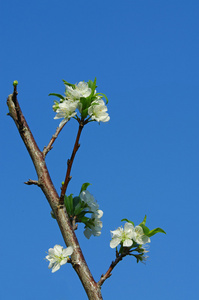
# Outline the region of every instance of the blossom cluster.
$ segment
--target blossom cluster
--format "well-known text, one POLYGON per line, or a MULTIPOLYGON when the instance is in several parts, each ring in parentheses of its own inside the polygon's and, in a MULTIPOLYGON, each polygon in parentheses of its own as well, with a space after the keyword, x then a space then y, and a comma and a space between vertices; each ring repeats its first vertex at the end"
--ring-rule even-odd
POLYGON ((130 247, 134 244, 142 245, 148 243, 150 243, 150 238, 144 234, 143 229, 141 226, 135 226, 131 223, 127 222, 126 224, 125 222, 124 228, 120 227, 117 229, 113 231, 111 231, 112 239, 110 243, 110 247, 113 248, 117 247, 120 243, 121 245, 122 243, 123 247, 130 247))
POLYGON ((60 96, 60 101, 55 101, 53 106, 53 110, 57 113, 54 119, 58 119, 63 118, 63 119, 59 126, 61 126, 65 123, 71 118, 77 115, 76 109, 78 109, 81 115, 81 118, 85 119, 87 116, 89 121, 105 122, 109 121, 110 117, 107 112, 107 108, 104 101, 102 99, 104 95, 96 92, 96 79, 93 83, 92 81, 86 82, 82 81, 77 84, 70 84, 64 81, 65 85, 65 96, 57 94, 49 94, 51 95, 60 96))
POLYGON ((92 194, 87 190, 85 190, 80 193, 80 199, 86 204, 89 211, 92 212, 91 218, 89 220, 85 225, 84 235, 89 239, 92 236, 90 235, 99 236, 101 235, 102 223, 101 218, 103 215, 103 211, 99 209, 99 206, 92 194))

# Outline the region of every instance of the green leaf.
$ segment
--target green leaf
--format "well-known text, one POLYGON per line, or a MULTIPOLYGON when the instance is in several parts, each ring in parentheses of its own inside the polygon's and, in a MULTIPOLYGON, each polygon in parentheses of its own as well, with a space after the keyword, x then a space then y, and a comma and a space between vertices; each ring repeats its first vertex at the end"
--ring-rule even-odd
POLYGON ((149 232, 147 235, 149 237, 150 237, 156 234, 157 233, 162 233, 166 234, 166 233, 163 229, 159 228, 156 228, 150 231, 149 232))
POLYGON ((87 225, 88 223, 89 220, 90 222, 90 218, 86 217, 82 217, 81 220, 81 222, 87 225))
POLYGON ((80 197, 77 196, 73 198, 73 207, 75 207, 80 203, 81 205, 81 201, 80 197))
POLYGON ((74 208, 74 214, 75 216, 79 215, 82 211, 83 210, 85 209, 83 208, 82 207, 81 202, 79 202, 74 208))
POLYGON ((88 82, 88 87, 92 89, 93 83, 92 79, 91 81, 90 79, 88 82))
POLYGON ((108 99, 106 95, 102 93, 96 93, 95 96, 100 95, 102 95, 106 100, 106 104, 108 104, 108 99))
POLYGON ((83 191, 87 190, 87 187, 92 184, 88 183, 83 183, 81 188, 80 193, 83 191))
POLYGON ((89 86, 91 89, 91 93, 88 98, 88 99, 92 99, 93 96, 97 87, 96 82, 97 78, 96 80, 96 76, 93 83, 90 79, 89 82, 89 86))
POLYGON ((125 221, 132 224, 134 226, 135 226, 133 222, 125 218, 120 221, 125 221))
POLYGON ((147 216, 145 215, 144 219, 139 225, 139 226, 144 225, 145 225, 147 216))
POLYGON ((55 93, 51 93, 47 96, 55 96, 61 99, 65 100, 65 97, 60 94, 55 93))
POLYGON ((87 108, 83 110, 82 109, 81 116, 84 120, 87 116, 88 114, 88 108, 87 108))
POLYGON ((143 224, 142 223, 138 226, 142 227, 143 231, 146 236, 148 236, 148 235, 150 231, 150 229, 143 224))
POLYGON ((68 83, 67 81, 63 80, 61 80, 65 83, 63 84, 70 86, 74 89, 76 87, 75 84, 68 83))
POLYGON ((66 194, 64 198, 64 203, 67 211, 69 215, 69 216, 73 215, 73 199, 72 195, 74 194, 70 194, 67 198, 66 194))
MULTIPOLYGON (((90 211, 82 211, 77 215, 78 219, 82 220, 81 219, 88 213, 93 213, 90 211)), ((90 218, 89 217, 89 219, 90 219, 90 218)))

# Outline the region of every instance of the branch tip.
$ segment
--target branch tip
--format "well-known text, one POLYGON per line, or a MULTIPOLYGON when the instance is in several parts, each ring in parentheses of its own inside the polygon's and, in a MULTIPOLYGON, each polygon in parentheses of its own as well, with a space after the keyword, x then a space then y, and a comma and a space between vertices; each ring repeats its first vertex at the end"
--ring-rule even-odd
POLYGON ((29 185, 34 185, 41 186, 41 185, 38 181, 29 179, 26 183, 25 181, 24 184, 29 185))

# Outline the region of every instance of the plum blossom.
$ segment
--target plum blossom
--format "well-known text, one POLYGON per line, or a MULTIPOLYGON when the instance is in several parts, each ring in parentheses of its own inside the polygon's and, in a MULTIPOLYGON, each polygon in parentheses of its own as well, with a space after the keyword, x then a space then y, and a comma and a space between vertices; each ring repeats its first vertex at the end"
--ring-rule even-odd
POLYGON ((80 193, 80 200, 87 204, 89 211, 93 212, 92 213, 91 217, 92 225, 86 226, 85 231, 84 229, 84 234, 88 239, 92 236, 90 235, 99 236, 101 235, 101 230, 103 226, 102 223, 101 218, 103 215, 103 211, 101 210, 99 210, 99 206, 92 194, 87 190, 85 190, 80 193))
POLYGON ((75 88, 66 84, 65 83, 66 91, 65 93, 67 98, 73 100, 78 100, 82 97, 88 97, 91 93, 91 88, 88 87, 88 83, 82 81, 77 84, 75 84, 75 88))
POLYGON ((113 231, 111 231, 112 239, 110 243, 110 247, 113 248, 117 247, 121 242, 123 245, 123 247, 131 247, 133 243, 133 241, 132 239, 134 235, 134 228, 133 224, 127 222, 126 224, 125 222, 124 229, 121 227, 113 231))
POLYGON ((89 226, 91 227, 86 227, 85 231, 84 229, 84 234, 87 239, 89 239, 93 233, 94 236, 100 236, 101 234, 101 230, 103 226, 102 223, 101 218, 103 215, 103 211, 101 210, 97 210, 96 212, 92 214, 91 219, 93 221, 93 225, 89 226))
POLYGON ((110 119, 110 117, 107 112, 107 108, 104 102, 100 97, 99 99, 95 100, 91 103, 91 105, 88 109, 88 113, 93 121, 102 122, 108 122, 110 119))
POLYGON ((50 262, 48 268, 51 269, 52 267, 52 273, 53 273, 60 269, 61 265, 62 265, 66 264, 69 258, 69 254, 70 256, 73 252, 73 250, 72 246, 67 247, 69 248, 63 249, 63 247, 59 245, 55 245, 54 248, 50 248, 48 251, 48 255, 44 258, 50 262))
POLYGON ((58 104, 56 102, 56 111, 57 115, 53 118, 55 119, 64 118, 64 119, 60 124, 59 126, 63 125, 62 124, 67 122, 70 118, 74 117, 77 113, 75 111, 78 105, 78 101, 72 101, 66 100, 58 104))

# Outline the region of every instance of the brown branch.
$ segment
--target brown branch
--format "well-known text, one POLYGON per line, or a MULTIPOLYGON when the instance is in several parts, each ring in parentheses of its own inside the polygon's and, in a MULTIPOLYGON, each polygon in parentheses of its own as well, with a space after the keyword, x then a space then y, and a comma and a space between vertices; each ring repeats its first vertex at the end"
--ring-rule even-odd
POLYGON ((29 185, 36 185, 40 186, 39 182, 38 181, 29 179, 26 183, 25 181, 24 184, 29 185))
POLYGON ((43 155, 46 156, 49 151, 53 148, 52 146, 59 134, 67 122, 66 122, 63 124, 59 127, 58 126, 54 135, 53 135, 48 145, 44 147, 43 151, 43 155))
POLYGON ((76 139, 73 150, 71 157, 67 162, 67 170, 65 180, 63 186, 62 184, 60 199, 60 204, 63 204, 64 202, 64 198, 68 184, 72 177, 70 175, 71 170, 72 166, 76 153, 78 150, 80 146, 79 141, 82 130, 85 124, 83 121, 79 121, 79 127, 76 139))
POLYGON ((39 149, 34 138, 30 129, 24 117, 18 102, 17 97, 16 86, 14 89, 14 93, 8 96, 7 103, 9 110, 9 114, 13 119, 17 127, 23 141, 29 153, 32 160, 38 176, 38 182, 52 209, 57 221, 62 234, 64 240, 67 246, 72 246, 74 251, 72 255, 72 261, 76 262, 73 267, 80 279, 89 299, 96 300, 102 300, 102 297, 100 288, 94 279, 89 269, 82 252, 76 236, 74 231, 71 225, 70 220, 67 214, 65 207, 59 205, 59 197, 50 177, 45 161, 44 155, 39 149))
POLYGON ((129 254, 130 253, 125 252, 120 254, 116 253, 116 257, 117 256, 114 262, 113 260, 109 268, 105 274, 104 276, 102 273, 100 280, 98 282, 99 287, 103 286, 102 285, 105 281, 106 280, 112 275, 111 273, 115 267, 123 258, 129 254))

